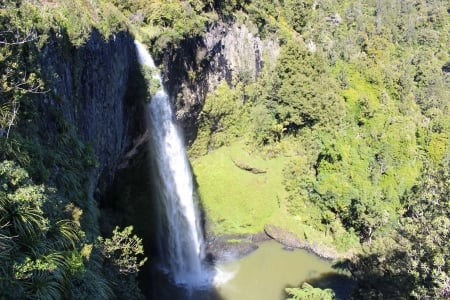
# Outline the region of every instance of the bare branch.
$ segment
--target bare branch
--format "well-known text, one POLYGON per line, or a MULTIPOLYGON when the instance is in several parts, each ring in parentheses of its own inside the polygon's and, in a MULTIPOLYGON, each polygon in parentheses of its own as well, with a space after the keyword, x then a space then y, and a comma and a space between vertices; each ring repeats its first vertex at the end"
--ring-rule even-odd
POLYGON ((4 31, 0 32, 0 44, 7 45, 16 45, 23 44, 27 43, 31 41, 37 40, 38 37, 37 32, 35 28, 31 28, 25 33, 24 34, 20 33, 18 29, 17 28, 15 32, 12 30, 4 31))
POLYGON ((14 124, 15 120, 17 116, 18 110, 20 106, 17 102, 13 102, 12 113, 6 134, 6 139, 10 138, 9 137, 10 130, 11 128, 14 124))
MULTIPOLYGON (((35 78, 34 74, 29 74, 25 71, 20 69, 20 65, 19 61, 16 62, 12 61, 4 67, 2 67, 0 81, 1 85, 0 90, 0 94, 5 93, 13 92, 39 94, 49 92, 44 90, 40 82, 35 78)), ((37 40, 38 38, 37 30, 34 27, 23 32, 19 28, 2 31, 0 31, 0 45, 5 45, 6 47, 10 47, 27 43, 37 40)), ((11 128, 17 121, 20 105, 15 96, 13 96, 9 102, 9 104, 3 105, 1 110, 0 108, 0 136, 3 136, 6 132, 6 141, 9 137, 11 128)), ((4 51, 8 57, 9 51, 4 51)))

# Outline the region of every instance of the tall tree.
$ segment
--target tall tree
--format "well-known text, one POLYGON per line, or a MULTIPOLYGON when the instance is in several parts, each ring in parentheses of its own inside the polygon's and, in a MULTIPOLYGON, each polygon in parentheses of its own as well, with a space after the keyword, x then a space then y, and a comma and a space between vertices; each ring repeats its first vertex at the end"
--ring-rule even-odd
POLYGON ((359 284, 354 297, 368 299, 380 297, 388 299, 406 299, 412 297, 418 299, 448 299, 450 295, 450 203, 449 199, 450 191, 450 166, 448 158, 438 169, 429 168, 425 170, 421 183, 413 188, 403 199, 405 206, 405 214, 400 221, 393 236, 378 240, 364 253, 358 256, 356 260, 350 262, 347 266, 359 284))

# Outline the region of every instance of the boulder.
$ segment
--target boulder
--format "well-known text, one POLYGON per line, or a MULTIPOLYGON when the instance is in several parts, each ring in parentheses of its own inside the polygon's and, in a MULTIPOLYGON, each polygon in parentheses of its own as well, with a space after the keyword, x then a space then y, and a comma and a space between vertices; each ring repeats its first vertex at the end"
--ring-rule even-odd
POLYGON ((267 235, 285 246, 295 248, 307 248, 308 244, 305 242, 300 240, 295 234, 274 225, 269 224, 265 224, 264 230, 267 235))
POLYGON ((316 243, 312 243, 306 240, 302 240, 295 234, 289 231, 271 224, 266 224, 264 228, 265 233, 270 237, 280 243, 284 245, 286 249, 291 248, 295 248, 308 250, 322 258, 327 259, 335 259, 343 257, 349 257, 349 255, 345 255, 339 254, 336 250, 316 243))

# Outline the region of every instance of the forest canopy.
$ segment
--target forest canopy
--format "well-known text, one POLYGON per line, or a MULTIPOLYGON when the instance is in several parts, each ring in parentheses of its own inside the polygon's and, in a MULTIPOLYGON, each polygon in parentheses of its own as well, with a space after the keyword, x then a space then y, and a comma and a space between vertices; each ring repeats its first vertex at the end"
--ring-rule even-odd
MULTIPOLYGON (((339 266, 348 270, 357 281, 354 298, 445 299, 450 297, 449 263, 450 201, 449 197, 450 127, 450 9, 445 1, 420 0, 367 0, 349 1, 327 0, 219 0, 59 1, 21 1, 0 2, 0 298, 28 298, 35 294, 45 298, 140 297, 135 275, 144 262, 142 242, 128 227, 100 234, 95 216, 99 210, 88 187, 88 171, 96 168, 98 163, 90 145, 80 142, 76 128, 57 114, 58 136, 47 136, 35 128, 46 122, 40 118, 36 99, 50 91, 39 62, 41 47, 55 37, 75 48, 84 44, 94 29, 105 39, 125 30, 152 47, 155 55, 180 46, 182 41, 202 37, 214 23, 251 25, 258 37, 276 42, 281 49, 274 64, 265 64, 256 80, 238 76, 231 82, 223 82, 208 95, 198 120, 197 136, 189 150, 192 159, 201 158, 218 149, 234 145, 257 152, 267 159, 282 158, 282 198, 276 200, 286 206, 286 220, 302 220, 301 224, 289 223, 293 231, 320 238, 339 252, 353 254, 351 259, 339 262, 339 266)), ((304 284, 300 290, 288 290, 292 297, 309 293, 332 295, 331 291, 321 291, 304 284)), ((192 70, 192 79, 201 80, 200 70, 192 70)))

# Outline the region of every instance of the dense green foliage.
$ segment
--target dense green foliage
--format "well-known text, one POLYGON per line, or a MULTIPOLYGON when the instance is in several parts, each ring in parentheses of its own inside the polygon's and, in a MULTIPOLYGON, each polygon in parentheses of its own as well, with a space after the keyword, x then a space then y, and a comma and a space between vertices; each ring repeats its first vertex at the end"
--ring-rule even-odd
POLYGON ((131 273, 135 274, 145 261, 137 257, 143 254, 142 241, 131 234, 132 227, 126 228, 121 232, 116 229, 111 239, 100 239, 96 241, 89 241, 80 227, 79 216, 80 210, 62 198, 54 188, 34 184, 25 170, 17 166, 14 162, 6 160, 0 163, 0 260, 0 283, 2 299, 18 299, 34 297, 38 299, 87 298, 94 296, 104 299, 125 294, 129 297, 132 290, 134 297, 139 297, 137 286, 128 286, 123 283, 129 281, 128 285, 133 285, 132 277, 122 275, 131 273), (103 279, 102 272, 108 275, 109 282, 103 279), (104 266, 100 265, 103 259, 101 253, 106 260, 104 266), (112 283, 118 287, 111 287, 112 283))
POLYGON ((128 0, 128 1, 115 0, 111 2, 118 7, 128 19, 130 23, 136 30, 136 34, 140 36, 140 40, 151 43, 153 51, 157 50, 161 51, 170 44, 177 44, 181 39, 203 34, 206 30, 207 25, 218 19, 217 14, 211 11, 213 8, 213 1, 190 0, 184 1, 139 0, 139 1, 128 0))
POLYGON ((347 266, 359 283, 356 293, 356 297, 406 299, 410 297, 421 299, 447 299, 450 295, 449 275, 450 263, 449 253, 450 249, 450 210, 448 197, 450 190, 449 162, 447 161, 438 169, 428 168, 423 173, 421 182, 405 195, 402 200, 405 212, 392 233, 382 239, 377 240, 361 254, 351 261, 339 263, 347 266))
POLYGON ((286 288, 286 292, 291 296, 286 300, 331 300, 335 299, 335 295, 333 291, 330 289, 325 289, 315 288, 307 283, 303 283, 301 287, 302 288, 286 288))
POLYGON ((54 192, 32 183, 26 171, 16 166, 13 162, 3 161, 0 165, 0 182, 2 189, 0 193, 1 253, 1 278, 0 283, 3 297, 13 299, 22 298, 26 295, 35 295, 39 298, 55 298, 69 293, 71 279, 79 273, 82 266, 80 252, 75 251, 81 237, 81 232, 76 222, 70 220, 70 211, 64 212, 64 209, 57 207, 58 203, 54 192), (43 212, 50 206, 55 207, 54 215, 50 216, 43 212))
POLYGON ((55 120, 56 128, 51 128, 42 114, 41 99, 49 95, 48 76, 40 68, 41 49, 51 36, 58 36, 61 43, 76 47, 84 43, 95 28, 105 39, 111 34, 128 26, 119 10, 105 1, 60 1, 56 4, 31 1, 3 1, 0 6, 0 299, 93 299, 130 298, 134 299, 142 297, 136 281, 138 270, 145 261, 142 257, 142 241, 131 233, 131 227, 104 234, 113 236, 109 240, 99 236, 98 209, 93 196, 94 189, 90 175, 98 163, 91 145, 82 144, 77 135, 77 128, 56 109, 51 109, 51 117, 55 120))
MULTIPOLYGON (((340 252, 354 253, 362 245, 364 250, 345 265, 359 282, 355 297, 363 298, 449 298, 449 254, 448 163, 450 155, 450 36, 449 11, 444 1, 410 1, 370 0, 364 1, 308 0, 265 1, 261 0, 187 1, 144 0, 134 1, 18 1, 3 1, 0 5, 0 145, 1 172, 0 213, 1 293, 7 298, 31 295, 80 298, 140 297, 132 277, 142 264, 140 240, 131 234, 131 229, 115 230, 111 239, 98 238, 97 210, 87 173, 97 165, 91 147, 80 142, 72 125, 57 114, 57 135, 45 137, 47 144, 41 143, 43 133, 28 124, 42 124, 34 98, 47 91, 37 60, 40 49, 53 33, 74 46, 82 45, 94 28, 106 37, 119 30, 131 29, 156 52, 177 44, 184 39, 202 35, 215 21, 251 23, 261 37, 277 42, 282 47, 275 64, 266 64, 256 82, 235 75, 231 86, 223 83, 207 97, 198 122, 198 135, 190 150, 200 189, 205 205, 221 232, 253 232, 261 230, 266 221, 282 226, 311 243, 332 246, 340 252), (222 199, 211 191, 222 189, 203 180, 213 173, 217 184, 228 182, 232 187, 225 191, 234 207, 225 210, 222 199), (267 174, 260 177, 238 169, 232 162, 241 159, 240 164, 263 166, 267 174), (238 183, 250 182, 246 191, 260 190, 256 197, 248 197, 238 183), (240 208, 251 209, 244 214, 235 212, 240 208), (237 174, 243 176, 230 180, 223 179, 237 174), (265 192, 267 187, 284 190, 265 192), (232 155, 231 160, 214 159, 232 155), (215 173, 210 168, 224 167, 215 173)), ((305 285, 302 290, 290 290, 293 299, 304 293, 322 293, 305 285)))
MULTIPOLYGON (((439 201, 430 201, 426 206, 416 203, 430 198, 425 194, 441 185, 433 176, 423 174, 444 172, 450 152, 450 113, 449 38, 450 20, 446 4, 438 1, 322 1, 249 1, 237 4, 227 3, 227 11, 241 10, 233 14, 237 22, 243 21, 242 12, 258 27, 260 36, 278 41, 282 47, 275 66, 267 65, 255 83, 236 81, 231 88, 220 86, 213 96, 207 98, 200 122, 198 137, 191 148, 192 158, 199 155, 216 156, 212 151, 222 146, 236 145, 239 140, 247 143, 240 151, 257 152, 268 158, 284 157, 283 184, 288 196, 277 199, 283 220, 267 218, 313 242, 320 235, 297 229, 308 225, 312 230, 321 232, 341 251, 350 250, 360 243, 367 251, 356 259, 352 269, 355 278, 372 285, 361 285, 358 297, 417 297, 446 298, 448 270, 445 240, 450 214, 439 204, 448 202, 448 196, 443 194, 439 201), (401 244, 401 250, 388 247, 394 240, 401 244), (232 99, 246 99, 245 104, 232 99), (428 235, 436 230, 435 239, 428 235), (369 266, 373 273, 364 274, 369 266), (379 280, 372 280, 375 273, 379 280), (288 213, 282 212, 287 205, 288 213), (385 289, 377 292, 382 285, 385 289)), ((213 198, 204 201, 212 211, 216 205, 219 213, 225 220, 234 218, 212 202, 219 197, 202 184, 200 188, 200 195, 213 198)), ((198 180, 203 182, 211 173, 195 167, 209 160, 199 156, 193 164, 198 180)), ((259 203, 273 203, 268 193, 259 203)), ((210 162, 210 168, 219 167, 219 163, 210 162)), ((249 214, 248 223, 254 223, 253 218, 249 214)), ((254 201, 246 196, 241 201, 254 201)), ((243 196, 225 194, 230 198, 243 196)))
MULTIPOLYGON (((153 1, 118 3, 133 24, 146 29, 145 38, 159 50, 184 38, 203 34, 205 28, 217 20, 257 25, 260 37, 277 41, 282 48, 274 66, 267 64, 255 82, 235 75, 231 87, 224 83, 208 96, 198 121, 198 135, 190 150, 204 203, 219 232, 255 231, 261 222, 273 222, 286 227, 303 239, 330 245, 349 254, 358 250, 358 244, 383 257, 389 251, 376 246, 395 238, 389 233, 402 231, 403 235, 420 220, 408 217, 416 197, 425 189, 424 167, 438 170, 450 153, 450 133, 449 27, 448 7, 441 1, 399 1, 377 0, 359 1, 309 0, 269 1, 153 1), (237 150, 251 154, 241 154, 249 166, 255 163, 253 151, 268 159, 266 171, 279 182, 279 170, 271 165, 270 159, 283 162, 282 183, 285 190, 278 193, 265 193, 256 199, 247 194, 256 192, 252 185, 242 189, 223 189, 207 182, 213 175, 215 181, 226 183, 240 171, 233 164, 237 150), (225 209, 221 203, 224 198, 233 208, 254 207, 265 215, 260 217, 249 214, 244 221, 234 209, 225 209), (217 154, 211 152, 224 146, 217 154), (221 159, 228 154, 232 160, 221 159)), ((437 292, 429 285, 435 277, 419 270, 415 280, 421 277, 424 282, 413 286, 427 286, 425 292, 404 286, 398 297, 431 295, 435 297, 444 297, 442 292, 437 292)), ((429 224, 438 215, 430 208, 429 217, 419 222, 429 224)), ((364 270, 363 264, 355 263, 353 273, 359 279, 357 269, 364 270)), ((362 298, 370 295, 367 287, 360 290, 362 298)), ((432 261, 423 261, 432 275, 432 261)), ((410 232, 409 245, 417 245, 410 232)), ((438 269, 448 274, 448 268, 439 265, 438 269)), ((433 246, 423 253, 431 255, 433 246)))

